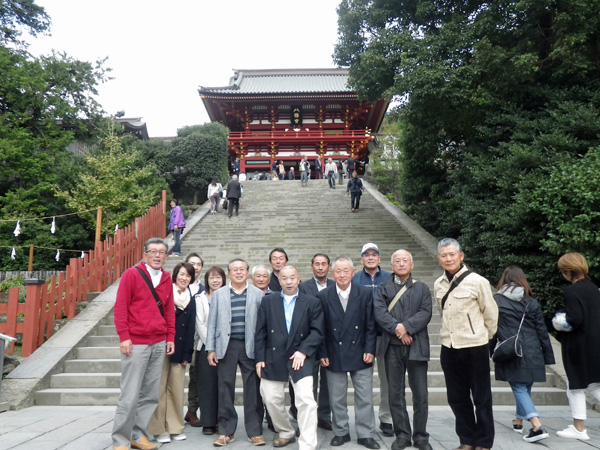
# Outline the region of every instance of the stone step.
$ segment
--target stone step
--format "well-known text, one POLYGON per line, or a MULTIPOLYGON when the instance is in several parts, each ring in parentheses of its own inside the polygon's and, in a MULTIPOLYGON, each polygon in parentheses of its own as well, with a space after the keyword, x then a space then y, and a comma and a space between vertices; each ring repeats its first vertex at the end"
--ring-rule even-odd
MULTIPOLYGON (((35 402, 37 406, 44 405, 77 406, 87 405, 92 406, 102 405, 109 406, 115 406, 120 392, 118 388, 95 389, 91 388, 73 388, 67 389, 51 388, 39 391, 35 395, 35 402)), ((534 386, 532 390, 532 399, 535 405, 568 405, 567 399, 564 390, 550 387, 541 387, 534 386)), ((493 405, 514 405, 514 397, 509 387, 498 387, 493 389, 493 405)), ((428 388, 429 396, 429 406, 447 405, 446 388, 438 387, 428 388)), ((243 405, 243 393, 241 388, 235 388, 235 405, 243 405)), ((347 400, 349 405, 354 405, 353 389, 349 387, 347 400)), ((379 405, 379 389, 375 388, 373 392, 374 405, 379 405)), ((407 386, 406 391, 407 404, 412 404, 412 394, 407 386)), ((187 403, 187 388, 185 396, 187 403)), ((286 403, 289 404, 289 396, 286 403)))

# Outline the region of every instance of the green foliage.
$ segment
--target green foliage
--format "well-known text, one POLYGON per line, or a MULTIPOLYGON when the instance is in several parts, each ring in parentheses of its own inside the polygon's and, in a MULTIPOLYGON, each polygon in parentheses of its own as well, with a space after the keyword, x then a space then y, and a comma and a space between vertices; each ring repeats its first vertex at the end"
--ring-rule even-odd
POLYGON ((350 66, 350 81, 361 97, 371 100, 393 96, 403 100, 401 108, 401 200, 413 218, 438 237, 451 236, 459 239, 465 248, 468 263, 495 283, 507 264, 521 265, 548 313, 560 306, 560 292, 565 285, 555 267, 558 255, 577 249, 588 256, 594 277, 600 276, 598 256, 593 251, 598 248, 599 197, 597 149, 600 145, 600 33, 600 3, 581 0, 565 2, 512 1, 480 2, 409 0, 343 0, 339 8, 339 38, 335 53, 336 63, 350 66))
MULTIPOLYGON (((139 150, 133 146, 123 147, 128 140, 126 137, 120 137, 110 130, 108 135, 101 141, 102 147, 85 156, 85 166, 79 177, 77 184, 68 191, 57 190, 56 195, 64 200, 70 209, 74 211, 94 210, 101 206, 103 210, 102 232, 108 235, 113 234, 116 225, 123 227, 129 225, 135 218, 147 212, 148 208, 160 201, 162 189, 166 189, 166 182, 158 176, 155 166, 146 164, 139 150)), ((82 215, 92 228, 96 222, 96 210, 82 215)))
POLYGON ((25 28, 30 34, 34 36, 40 33, 44 33, 48 31, 50 24, 50 19, 46 14, 43 7, 34 4, 34 0, 3 0, 0 4, 0 45, 10 44, 8 43, 23 45, 19 38, 21 34, 21 29, 25 28))
POLYGON ((228 130, 224 125, 215 122, 206 124, 186 127, 178 130, 178 136, 173 142, 172 158, 176 161, 186 179, 185 184, 194 194, 194 201, 196 205, 198 192, 202 193, 202 198, 206 198, 206 189, 213 177, 217 177, 224 184, 228 178, 227 166, 228 148, 228 130))
POLYGON ((0 283, 0 291, 1 293, 8 292, 9 289, 14 287, 18 287, 20 288, 24 287, 24 281, 23 277, 19 276, 17 277, 7 278, 1 282, 0 283))

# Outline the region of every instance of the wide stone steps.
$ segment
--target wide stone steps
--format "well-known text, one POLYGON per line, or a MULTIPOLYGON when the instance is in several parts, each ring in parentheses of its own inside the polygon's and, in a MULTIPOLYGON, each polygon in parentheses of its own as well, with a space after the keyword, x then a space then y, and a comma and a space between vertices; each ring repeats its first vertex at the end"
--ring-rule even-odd
MULTIPOLYGON (((283 247, 303 279, 311 278, 310 261, 315 252, 326 253, 333 259, 339 256, 349 256, 360 270, 360 250, 365 242, 376 242, 382 253, 381 268, 390 271, 390 256, 396 249, 405 248, 413 254, 415 266, 412 276, 432 288, 434 280, 442 273, 436 259, 408 234, 390 214, 367 192, 362 196, 360 212, 352 214, 345 188, 329 189, 326 181, 311 180, 308 187, 301 189, 299 181, 273 182, 244 182, 244 196, 240 203, 240 215, 229 218, 221 211, 216 215, 207 215, 191 229, 185 231, 182 240, 182 257, 169 257, 165 269, 170 271, 188 252, 197 251, 204 260, 204 271, 213 265, 219 265, 225 269, 232 258, 243 258, 252 266, 258 264, 268 264, 268 254, 273 247, 283 247)), ((53 374, 49 388, 36 393, 35 400, 37 405, 115 405, 118 397, 121 372, 119 344, 112 317, 108 317, 105 324, 97 326, 95 334, 88 336, 85 344, 74 352, 74 357, 64 363, 63 373, 53 374)), ((434 315, 428 327, 432 354, 428 373, 429 401, 431 405, 447 405, 445 383, 439 360, 441 319, 434 304, 434 315)), ((533 390, 534 402, 539 405, 566 405, 567 401, 564 391, 554 387, 554 376, 549 372, 546 383, 535 383, 533 390)), ((498 405, 514 405, 514 398, 507 383, 496 381, 490 364, 494 403, 498 405)), ((375 405, 379 404, 379 379, 375 367, 373 392, 375 405)), ((242 405, 242 384, 239 375, 236 381, 236 405, 242 405)), ((354 402, 352 385, 350 380, 348 402, 351 406, 354 402)), ((407 402, 411 403, 411 393, 407 386, 407 402)))

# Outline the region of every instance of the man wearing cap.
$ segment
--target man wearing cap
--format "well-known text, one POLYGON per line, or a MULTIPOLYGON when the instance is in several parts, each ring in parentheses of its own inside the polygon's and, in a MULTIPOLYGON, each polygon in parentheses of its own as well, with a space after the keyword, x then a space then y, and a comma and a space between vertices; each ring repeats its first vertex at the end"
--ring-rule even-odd
MULTIPOLYGON (((367 243, 362 247, 361 254, 361 262, 364 269, 356 273, 353 278, 353 282, 370 288, 373 295, 378 286, 386 281, 390 277, 390 273, 380 269, 380 252, 378 246, 373 243, 367 243)), ((377 327, 377 340, 376 361, 378 374, 380 382, 380 396, 379 411, 378 415, 380 423, 379 427, 382 431, 384 435, 390 437, 394 436, 391 413, 389 407, 389 401, 387 377, 385 369, 384 355, 380 354, 381 344, 381 336, 382 332, 381 328, 377 327)))

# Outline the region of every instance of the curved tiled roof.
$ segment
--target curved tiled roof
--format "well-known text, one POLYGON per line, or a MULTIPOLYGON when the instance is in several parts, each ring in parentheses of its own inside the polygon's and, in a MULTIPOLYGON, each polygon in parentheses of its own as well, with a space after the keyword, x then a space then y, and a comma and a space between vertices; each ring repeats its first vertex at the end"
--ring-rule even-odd
POLYGON ((282 69, 260 70, 236 70, 227 87, 200 87, 200 94, 263 94, 306 93, 325 92, 350 93, 354 91, 347 86, 348 78, 348 69, 343 69, 333 68, 329 69, 282 69))

